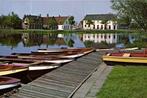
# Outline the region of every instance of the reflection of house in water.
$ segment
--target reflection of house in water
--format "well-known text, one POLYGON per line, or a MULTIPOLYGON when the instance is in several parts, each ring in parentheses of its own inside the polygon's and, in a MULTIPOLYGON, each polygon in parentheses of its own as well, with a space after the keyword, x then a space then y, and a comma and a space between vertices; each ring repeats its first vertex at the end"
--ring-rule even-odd
POLYGON ((22 38, 22 39, 24 46, 37 46, 35 45, 39 46, 42 45, 46 45, 47 48, 49 44, 50 45, 59 45, 60 46, 61 45, 65 45, 64 37, 57 36, 59 35, 57 34, 50 33, 48 34, 42 34, 28 33, 23 33, 22 38))
POLYGON ((82 41, 80 35, 79 37, 79 33, 78 35, 73 33, 69 34, 64 35, 64 39, 66 43, 69 47, 85 47, 84 43, 82 41))
POLYGON ((83 42, 88 41, 92 41, 96 43, 101 43, 103 41, 111 44, 112 43, 117 43, 117 37, 118 39, 117 34, 83 34, 82 38, 83 42))
POLYGON ((37 46, 35 45, 40 46, 42 43, 43 36, 41 34, 29 33, 23 33, 22 38, 22 39, 24 46, 37 46))

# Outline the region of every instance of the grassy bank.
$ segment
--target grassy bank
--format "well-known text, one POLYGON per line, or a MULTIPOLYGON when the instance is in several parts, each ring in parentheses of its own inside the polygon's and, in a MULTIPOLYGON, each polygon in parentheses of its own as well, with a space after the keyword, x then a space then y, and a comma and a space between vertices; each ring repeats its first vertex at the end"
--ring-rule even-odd
POLYGON ((97 95, 97 98, 147 98, 147 66, 115 66, 111 73, 110 73, 101 90, 97 95))
POLYGON ((0 29, 0 34, 1 32, 10 33, 140 33, 143 31, 135 30, 50 30, 36 29, 30 29, 26 30, 20 29, 0 29))

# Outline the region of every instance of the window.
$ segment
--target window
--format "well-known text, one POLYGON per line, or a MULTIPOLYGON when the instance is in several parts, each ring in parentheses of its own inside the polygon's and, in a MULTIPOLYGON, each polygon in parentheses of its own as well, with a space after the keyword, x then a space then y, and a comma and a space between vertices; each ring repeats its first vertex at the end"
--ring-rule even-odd
POLYGON ((115 24, 113 27, 114 31, 116 28, 115 24))
POLYGON ((95 26, 93 26, 93 29, 95 29, 95 26))
POLYGON ((101 29, 103 29, 103 25, 101 25, 101 29))
POLYGON ((111 26, 109 24, 109 29, 111 29, 111 26))
POLYGON ((99 29, 99 25, 97 25, 97 29, 99 29))

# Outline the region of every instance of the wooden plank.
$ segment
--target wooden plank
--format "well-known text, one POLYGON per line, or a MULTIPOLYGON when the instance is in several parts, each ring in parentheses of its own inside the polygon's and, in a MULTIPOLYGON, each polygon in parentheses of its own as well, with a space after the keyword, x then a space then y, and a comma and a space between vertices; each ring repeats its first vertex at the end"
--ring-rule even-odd
POLYGON ((56 96, 52 95, 48 95, 50 94, 46 93, 47 94, 43 93, 34 91, 35 90, 22 89, 20 93, 19 94, 23 96, 21 97, 26 96, 28 98, 65 98, 63 97, 56 96))
POLYGON ((45 95, 49 95, 50 97, 50 95, 54 96, 58 96, 61 97, 66 98, 70 93, 65 92, 52 89, 51 89, 47 87, 41 87, 36 85, 32 85, 30 86, 25 87, 21 90, 30 91, 32 91, 39 94, 45 95), (26 89, 25 90, 25 88, 26 88, 26 89))
POLYGON ((67 88, 74 89, 74 87, 72 86, 70 86, 64 83, 64 84, 58 81, 59 82, 47 80, 42 80, 40 79, 32 83, 40 82, 43 83, 47 84, 46 83, 50 85, 54 85, 61 86, 67 88))
POLYGON ((56 84, 52 85, 54 84, 50 84, 46 82, 41 81, 43 82, 37 81, 31 85, 36 85, 40 87, 48 87, 48 88, 57 90, 69 93, 75 88, 64 87, 66 86, 60 85, 54 85, 56 84))

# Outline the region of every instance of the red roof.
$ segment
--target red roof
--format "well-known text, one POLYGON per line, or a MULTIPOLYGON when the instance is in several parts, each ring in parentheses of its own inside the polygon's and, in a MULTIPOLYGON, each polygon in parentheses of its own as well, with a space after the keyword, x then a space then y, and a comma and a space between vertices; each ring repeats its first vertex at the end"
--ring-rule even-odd
POLYGON ((57 16, 59 17, 55 17, 56 21, 57 21, 58 25, 62 25, 68 17, 69 16, 57 16))
POLYGON ((42 17, 43 19, 43 23, 44 25, 48 25, 48 21, 53 17, 42 17))

